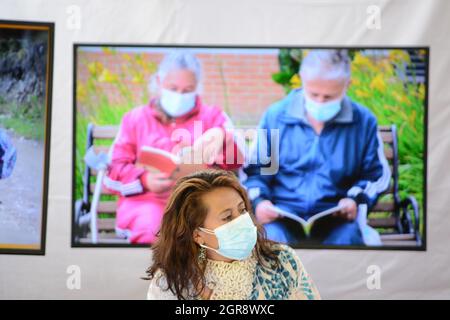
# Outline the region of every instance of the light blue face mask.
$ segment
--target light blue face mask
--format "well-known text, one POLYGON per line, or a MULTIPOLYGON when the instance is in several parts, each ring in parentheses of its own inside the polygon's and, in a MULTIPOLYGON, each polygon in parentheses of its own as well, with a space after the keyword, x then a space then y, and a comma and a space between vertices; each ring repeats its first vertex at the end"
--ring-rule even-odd
POLYGON ((343 98, 342 97, 335 100, 323 103, 318 103, 311 99, 304 93, 305 103, 305 107, 307 111, 312 117, 318 121, 323 122, 329 121, 336 116, 341 109, 341 103, 343 98))
POLYGON ((256 244, 257 238, 257 229, 252 220, 248 212, 243 214, 237 218, 213 230, 210 230, 205 228, 199 227, 200 230, 217 237, 219 245, 218 249, 211 248, 201 243, 200 246, 214 251, 227 258, 235 260, 243 260, 247 258, 251 255, 252 251, 256 244))

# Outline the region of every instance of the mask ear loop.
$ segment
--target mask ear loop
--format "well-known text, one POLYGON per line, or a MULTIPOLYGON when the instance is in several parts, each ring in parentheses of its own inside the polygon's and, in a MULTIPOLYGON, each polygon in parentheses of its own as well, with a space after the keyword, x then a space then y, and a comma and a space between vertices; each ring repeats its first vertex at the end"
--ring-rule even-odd
POLYGON ((198 227, 199 230, 212 235, 215 235, 214 231, 201 227, 198 227))
MULTIPOLYGON (((215 235, 214 231, 212 231, 208 229, 202 227, 198 227, 199 230, 211 235, 215 235)), ((220 254, 217 249, 212 248, 203 244, 199 244, 199 246, 204 248, 207 249, 215 251, 215 252, 220 254)))

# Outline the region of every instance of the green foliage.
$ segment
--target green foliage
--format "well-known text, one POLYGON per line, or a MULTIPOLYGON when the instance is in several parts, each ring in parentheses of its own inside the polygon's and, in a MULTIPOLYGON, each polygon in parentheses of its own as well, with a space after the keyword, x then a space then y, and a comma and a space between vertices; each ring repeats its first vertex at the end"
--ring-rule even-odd
POLYGON ((44 112, 45 108, 43 99, 39 98, 35 96, 31 96, 28 102, 22 103, 21 104, 8 102, 2 98, 0 100, 0 125, 5 128, 11 129, 19 135, 28 138, 43 141, 45 134, 45 116, 44 112))
MULTIPOLYGON (((89 77, 85 83, 78 81, 76 91, 77 98, 76 127, 76 146, 75 163, 76 167, 75 182, 75 195, 77 200, 82 196, 83 184, 83 174, 85 166, 83 159, 86 151, 87 135, 87 127, 90 122, 96 125, 119 125, 124 114, 132 109, 136 105, 148 103, 149 98, 146 79, 156 70, 156 65, 146 61, 141 54, 129 55, 123 53, 122 58, 123 63, 119 72, 114 73, 98 61, 85 60, 80 62, 88 68, 89 77), (128 85, 131 76, 131 83, 140 86, 140 90, 143 94, 138 102, 134 96, 132 90, 128 85), (120 102, 111 101, 106 88, 111 88, 112 85, 112 90, 118 92, 121 98, 120 102)), ((112 56, 119 54, 113 48, 104 48, 103 53, 112 56)), ((105 145, 112 142, 104 141, 105 145)))
POLYGON ((280 67, 280 71, 276 73, 272 74, 273 81, 283 86, 287 94, 291 89, 291 79, 297 74, 303 57, 302 50, 296 49, 287 49, 285 48, 280 50, 278 58, 280 67))

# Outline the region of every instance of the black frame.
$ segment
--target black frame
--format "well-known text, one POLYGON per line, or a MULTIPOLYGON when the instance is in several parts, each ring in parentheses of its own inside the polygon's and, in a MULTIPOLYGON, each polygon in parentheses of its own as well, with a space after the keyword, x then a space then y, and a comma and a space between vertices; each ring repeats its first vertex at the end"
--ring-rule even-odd
POLYGON ((33 27, 42 28, 46 28, 48 33, 48 46, 47 59, 46 80, 45 127, 44 152, 43 181, 41 215, 41 244, 39 249, 30 249, 0 248, 0 254, 15 254, 38 255, 45 255, 46 241, 48 198, 49 171, 50 165, 50 153, 51 131, 52 96, 53 82, 54 45, 54 36, 55 24, 51 22, 20 21, 14 20, 0 20, 0 25, 8 25, 12 27, 17 26, 17 28, 32 29, 33 27))
MULTIPOLYGON (((72 132, 73 136, 72 147, 72 187, 71 248, 136 248, 143 247, 148 248, 152 246, 144 244, 108 244, 104 243, 98 244, 83 244, 75 242, 75 235, 74 231, 76 227, 75 196, 76 148, 76 118, 77 114, 76 101, 77 51, 78 47, 109 47, 122 48, 126 47, 143 48, 172 48, 227 49, 286 49, 290 48, 299 49, 345 49, 364 50, 368 49, 381 50, 383 49, 390 50, 398 49, 403 50, 411 49, 418 50, 425 50, 426 66, 424 84, 425 88, 424 109, 424 129, 423 178, 423 236, 420 240, 420 246, 373 246, 345 245, 339 246, 306 244, 308 245, 290 245, 296 249, 324 249, 365 250, 398 251, 426 251, 427 245, 427 171, 428 145, 428 111, 429 77, 430 51, 430 46, 313 46, 306 45, 298 46, 275 45, 267 46, 248 46, 238 45, 234 46, 226 45, 197 45, 193 44, 185 45, 163 44, 128 44, 122 43, 118 44, 110 43, 74 43, 73 48, 73 115, 72 132)), ((413 206, 417 205, 410 196, 402 201, 395 199, 396 211, 403 210, 409 205, 413 206)), ((398 195, 398 167, 396 166, 395 188, 394 192, 398 195)), ((399 150, 394 148, 395 155, 399 150)), ((398 162, 396 154, 394 161, 398 162)), ((419 228, 418 224, 415 228, 419 228)))

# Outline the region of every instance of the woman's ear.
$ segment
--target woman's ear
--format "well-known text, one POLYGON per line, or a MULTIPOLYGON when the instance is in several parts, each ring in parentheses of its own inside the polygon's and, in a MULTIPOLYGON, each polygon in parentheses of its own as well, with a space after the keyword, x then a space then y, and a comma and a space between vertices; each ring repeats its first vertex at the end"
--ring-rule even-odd
POLYGON ((204 244, 205 242, 203 238, 198 230, 194 230, 193 235, 194 242, 195 242, 200 245, 200 244, 204 244))

